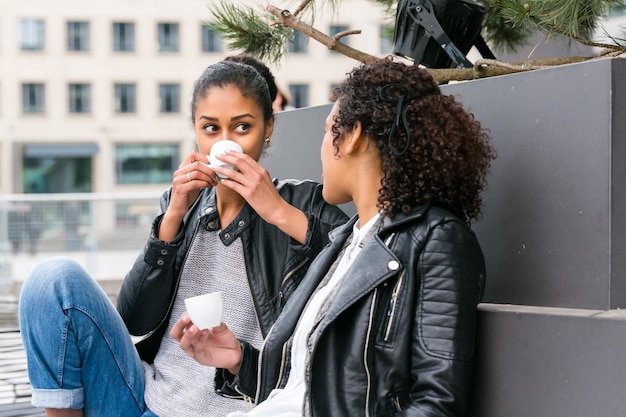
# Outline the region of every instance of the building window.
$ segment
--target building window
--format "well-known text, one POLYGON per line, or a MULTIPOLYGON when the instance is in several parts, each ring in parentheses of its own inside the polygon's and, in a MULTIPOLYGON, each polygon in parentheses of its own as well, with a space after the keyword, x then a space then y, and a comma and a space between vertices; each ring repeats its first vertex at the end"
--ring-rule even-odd
POLYGON ((159 111, 162 113, 178 113, 180 110, 180 84, 159 84, 159 96, 160 102, 159 111))
POLYGON ((178 44, 179 44, 178 34, 179 30, 179 25, 174 23, 158 23, 158 44, 159 52, 177 52, 179 48, 178 44))
POLYGON ((67 45, 68 51, 89 51, 89 22, 75 22, 67 22, 67 45))
POLYGON ((91 88, 90 84, 78 83, 69 84, 69 113, 91 113, 90 101, 91 103, 91 88))
POLYGON ((390 25, 380 25, 380 50, 381 54, 386 55, 392 54, 393 48, 393 44, 394 26, 390 25))
POLYGON ((113 22, 113 50, 120 52, 127 52, 134 51, 135 47, 134 43, 134 30, 135 28, 134 23, 122 22, 113 22))
POLYGON ((115 84, 114 88, 115 102, 115 113, 134 113, 136 109, 135 110, 136 96, 136 88, 135 84, 115 84))
POLYGON ((23 113, 43 113, 45 110, 45 93, 44 84, 40 83, 23 83, 22 86, 22 109, 23 113))
POLYGON ((23 146, 23 190, 28 193, 57 193, 92 192, 92 159, 98 152, 98 145, 91 143, 77 143, 69 144, 55 141, 55 144, 29 144, 23 146))
MULTIPOLYGON (((339 33, 344 32, 349 30, 349 27, 346 25, 331 25, 330 28, 329 33, 331 37, 335 36, 339 33)), ((340 38, 339 42, 348 45, 348 37, 346 36, 341 38, 340 38)), ((333 50, 331 50, 332 53, 337 53, 333 50)))
POLYGON ((205 25, 201 25, 202 47, 202 52, 222 52, 223 48, 222 43, 222 38, 220 32, 215 30, 211 29, 205 25))
POLYGON ((173 172, 179 164, 179 149, 177 145, 173 144, 120 144, 116 146, 116 178, 117 184, 146 184, 167 183, 171 182, 173 172))
POLYGON ((20 35, 19 39, 20 43, 20 49, 27 51, 40 51, 44 49, 44 23, 42 20, 32 19, 22 19, 20 22, 20 35))
POLYGON ((307 53, 308 49, 308 37, 301 32, 294 30, 293 37, 292 39, 288 41, 287 48, 288 46, 288 52, 293 53, 307 53))
POLYGON ((305 84, 289 84, 289 91, 292 99, 290 103, 296 108, 307 107, 309 104, 309 86, 305 84))

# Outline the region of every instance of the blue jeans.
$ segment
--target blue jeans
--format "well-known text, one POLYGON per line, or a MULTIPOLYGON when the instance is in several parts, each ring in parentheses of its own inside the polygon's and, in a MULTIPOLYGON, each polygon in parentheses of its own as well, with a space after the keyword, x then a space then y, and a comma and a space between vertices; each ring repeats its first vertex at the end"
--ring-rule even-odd
POLYGON ((29 378, 32 386, 32 403, 35 407, 84 409, 84 416, 130 417, 156 416, 146 408, 144 401, 145 376, 143 366, 125 326, 111 301, 94 279, 77 263, 69 258, 53 258, 35 266, 24 283, 19 299, 19 322, 27 358, 29 378))

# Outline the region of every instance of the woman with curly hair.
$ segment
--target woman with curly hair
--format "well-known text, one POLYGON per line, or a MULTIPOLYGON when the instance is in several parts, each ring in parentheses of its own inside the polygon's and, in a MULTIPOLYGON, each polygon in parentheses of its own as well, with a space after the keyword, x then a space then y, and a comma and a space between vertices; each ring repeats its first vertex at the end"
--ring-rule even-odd
MULTIPOLYGON (((482 127, 452 96, 446 96, 425 70, 386 59, 357 66, 335 91, 336 102, 327 119, 321 151, 325 200, 336 205, 353 200, 358 212, 349 223, 331 232, 331 244, 318 256, 269 333, 260 352, 234 337, 225 324, 200 332, 185 314, 170 332, 186 352, 202 364, 218 367, 226 382, 221 394, 243 393, 257 404, 246 416, 462 416, 466 416, 472 370, 477 306, 484 291, 485 269, 481 248, 469 224, 481 215, 481 196, 494 152, 482 127)), ((236 411, 228 417, 245 415, 236 411)))

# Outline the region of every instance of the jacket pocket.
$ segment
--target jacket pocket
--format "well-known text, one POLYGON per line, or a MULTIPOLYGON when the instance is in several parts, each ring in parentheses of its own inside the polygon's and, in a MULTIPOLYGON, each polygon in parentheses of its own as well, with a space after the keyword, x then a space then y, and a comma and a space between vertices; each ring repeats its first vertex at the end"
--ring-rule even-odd
POLYGON ((377 345, 392 345, 396 337, 397 330, 399 325, 400 313, 402 310, 402 305, 403 297, 401 297, 402 289, 404 282, 405 274, 403 271, 397 278, 386 281, 380 289, 379 304, 378 308, 380 321, 377 339, 377 345))
POLYGON ((408 388, 402 388, 394 391, 381 399, 381 402, 377 408, 376 416, 394 416, 398 413, 407 408, 410 401, 408 388))

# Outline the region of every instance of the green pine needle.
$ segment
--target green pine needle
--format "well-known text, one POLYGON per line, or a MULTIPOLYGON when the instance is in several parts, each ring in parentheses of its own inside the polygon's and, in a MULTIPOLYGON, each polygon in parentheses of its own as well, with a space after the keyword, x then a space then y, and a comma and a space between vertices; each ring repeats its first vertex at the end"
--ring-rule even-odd
POLYGON ((495 2, 498 8, 498 15, 515 28, 525 30, 531 28, 536 28, 549 33, 557 33, 574 37, 586 37, 595 27, 597 21, 608 13, 610 7, 623 4, 624 0, 500 0, 495 2))
POLYGON ((293 31, 281 25, 269 25, 270 15, 263 10, 257 11, 249 7, 229 4, 224 0, 208 7, 213 17, 213 21, 204 23, 211 29, 220 32, 230 50, 240 50, 245 54, 253 55, 267 62, 276 63, 280 61, 284 55, 286 42, 293 38, 293 31))

